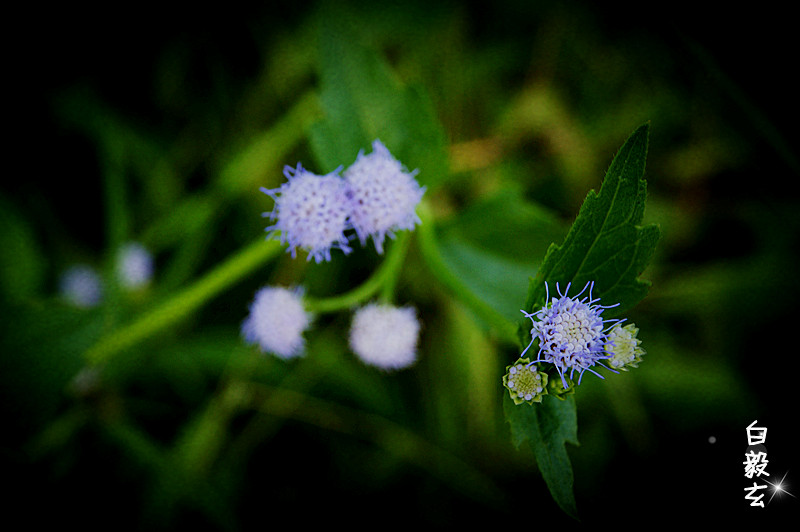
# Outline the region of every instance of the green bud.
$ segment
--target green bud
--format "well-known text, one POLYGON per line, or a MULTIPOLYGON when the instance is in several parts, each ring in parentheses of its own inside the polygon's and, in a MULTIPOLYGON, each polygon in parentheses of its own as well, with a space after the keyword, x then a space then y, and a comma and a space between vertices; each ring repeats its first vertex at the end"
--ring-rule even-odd
POLYGON ((543 397, 547 392, 548 375, 539 371, 536 365, 527 366, 531 361, 527 358, 520 358, 513 364, 506 367, 506 373, 503 377, 503 384, 508 390, 511 397, 515 404, 541 402, 543 397))
POLYGON ((637 367, 642 358, 647 353, 640 347, 641 341, 637 338, 638 332, 638 328, 632 323, 623 327, 618 324, 608 333, 608 342, 605 346, 605 351, 612 357, 607 360, 608 365, 613 369, 627 371, 631 367, 637 367))
POLYGON ((561 377, 554 368, 553 371, 553 378, 549 379, 547 388, 549 394, 553 395, 563 401, 567 395, 575 394, 575 387, 571 379, 565 375, 564 378, 567 383, 567 387, 565 388, 561 377))

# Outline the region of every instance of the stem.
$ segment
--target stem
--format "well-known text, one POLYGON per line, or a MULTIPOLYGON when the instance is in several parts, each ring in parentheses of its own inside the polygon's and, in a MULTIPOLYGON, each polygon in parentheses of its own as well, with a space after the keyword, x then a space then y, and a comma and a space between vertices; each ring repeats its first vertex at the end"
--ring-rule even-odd
POLYGON ((394 242, 389 248, 385 259, 369 279, 354 289, 341 295, 321 299, 305 298, 306 308, 310 311, 316 313, 328 313, 351 308, 368 299, 383 288, 381 298, 390 300, 408 247, 409 231, 403 231, 396 238, 394 242))
POLYGON ((101 339, 84 354, 88 363, 93 364, 102 363, 120 351, 132 346, 164 329, 173 326, 230 286, 266 262, 278 255, 283 247, 276 240, 260 240, 242 250, 208 273, 192 285, 165 301, 159 306, 146 313, 128 325, 115 331, 101 339))

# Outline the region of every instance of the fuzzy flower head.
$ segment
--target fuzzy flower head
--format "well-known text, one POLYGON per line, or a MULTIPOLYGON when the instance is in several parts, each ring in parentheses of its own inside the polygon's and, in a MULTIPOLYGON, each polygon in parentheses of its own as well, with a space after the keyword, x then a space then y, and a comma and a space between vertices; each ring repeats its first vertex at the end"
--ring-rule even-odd
POLYGON ((346 254, 352 251, 344 234, 348 224, 348 201, 345 184, 338 174, 338 169, 330 174, 320 176, 306 170, 298 163, 297 168, 285 167, 284 174, 289 181, 278 188, 270 190, 264 188, 260 190, 275 200, 275 207, 273 212, 264 214, 277 222, 265 229, 269 231, 279 231, 282 244, 288 244, 288 251, 295 257, 297 247, 308 250, 308 261, 312 258, 318 263, 331 260, 331 249, 338 247, 346 254))
POLYGON ((537 402, 541 402, 543 397, 547 392, 548 375, 543 372, 539 372, 537 366, 530 364, 529 358, 522 358, 506 368, 506 373, 503 378, 503 384, 508 389, 511 399, 518 405, 524 402, 530 403, 537 402))
POLYGON ((394 238, 394 231, 412 230, 420 221, 414 210, 425 192, 424 187, 420 187, 415 178, 418 171, 407 172, 401 164, 378 139, 373 144, 373 152, 367 156, 360 152, 356 161, 342 174, 348 186, 348 194, 350 201, 350 221, 363 247, 371 236, 378 254, 383 252, 383 243, 386 236, 394 238))
POLYGON ((608 342, 605 347, 606 352, 611 355, 607 362, 611 368, 627 371, 629 367, 638 367, 638 364, 646 353, 640 346, 641 342, 637 337, 638 333, 638 329, 633 323, 623 326, 618 323, 611 330, 608 334, 608 342))
POLYGON ((81 264, 73 266, 64 272, 61 277, 59 289, 62 296, 73 305, 82 308, 91 308, 97 306, 102 299, 103 293, 103 287, 100 275, 90 266, 81 264))
POLYGON ((591 294, 594 282, 590 282, 575 297, 568 297, 570 283, 562 294, 557 283, 558 297, 550 299, 549 288, 545 282, 547 293, 545 306, 533 313, 522 312, 533 321, 533 326, 531 330, 532 340, 521 356, 527 351, 537 338, 539 342, 539 350, 535 362, 546 362, 554 365, 561 379, 564 389, 569 388, 567 381, 567 371, 571 380, 575 372, 579 373, 578 385, 584 372, 589 371, 601 378, 604 378, 591 368, 597 364, 606 367, 600 362, 612 357, 604 350, 608 342, 608 323, 620 320, 604 320, 601 316, 604 309, 612 307, 598 305, 599 299, 593 299, 591 294), (589 295, 581 299, 577 299, 588 289, 589 295))
POLYGON ((310 324, 310 315, 304 310, 301 292, 279 287, 265 287, 256 292, 254 300, 250 307, 250 313, 243 323, 241 329, 242 335, 247 343, 257 345, 262 352, 270 352, 285 360, 299 356, 302 352, 304 347, 303 333, 310 324))
POLYGON ((385 370, 394 370, 408 367, 415 362, 417 343, 420 327, 415 310, 410 307, 399 308, 389 305, 370 304, 356 311, 353 318, 350 333, 349 343, 352 350, 363 362, 385 370))
POLYGON ((135 242, 131 242, 122 247, 118 252, 116 266, 118 279, 123 286, 128 289, 136 289, 147 285, 151 280, 153 273, 153 260, 151 255, 145 247, 135 242))

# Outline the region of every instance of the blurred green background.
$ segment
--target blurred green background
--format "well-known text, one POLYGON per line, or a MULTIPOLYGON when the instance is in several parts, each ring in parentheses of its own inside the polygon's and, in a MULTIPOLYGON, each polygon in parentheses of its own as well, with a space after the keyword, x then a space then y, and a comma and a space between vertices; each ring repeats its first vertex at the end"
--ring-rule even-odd
MULTIPOLYGON (((282 253, 252 267, 169 326, 120 351, 87 381, 75 382, 93 345, 197 282, 264 234, 261 213, 273 205, 257 188, 279 186, 285 164, 316 168, 307 133, 320 117, 316 3, 287 6, 249 4, 169 9, 139 4, 100 9, 73 7, 15 14, 11 22, 22 30, 11 46, 9 169, 0 187, 0 371, 5 424, 1 460, 14 496, 3 501, 11 509, 35 500, 37 511, 26 519, 125 528, 244 530, 283 522, 397 522, 525 524, 524 515, 552 527, 572 525, 551 499, 528 449, 513 448, 503 416, 501 375, 519 352, 460 297, 431 275, 414 236, 398 283, 396 301, 416 305, 423 324, 419 361, 413 369, 387 375, 359 363, 347 350, 348 312, 320 315, 308 337, 308 356, 288 364, 242 345, 238 329, 256 289, 266 284, 303 284, 314 298, 343 293, 371 275, 382 259, 367 249, 320 266, 282 253), (127 240, 139 240, 153 252, 157 266, 152 287, 133 296, 112 288, 100 308, 70 308, 58 297, 58 276, 73 263, 87 262, 109 276, 114 250, 127 240)), ((795 457, 797 352, 793 344, 798 236, 796 90, 788 78, 796 47, 786 15, 766 4, 756 12, 728 12, 726 22, 697 3, 675 4, 670 12, 553 1, 483 4, 342 2, 359 33, 354 37, 379 53, 402 83, 423 86, 441 123, 450 171, 428 195, 443 260, 474 294, 515 321, 529 281, 550 242, 562 238, 589 189, 598 189, 605 170, 629 133, 650 121, 647 221, 660 224, 664 236, 644 277, 653 283, 650 295, 627 316, 637 324, 647 355, 639 369, 605 379, 585 378, 576 395, 580 446, 570 447, 579 515, 586 524, 632 522, 642 517, 707 522, 748 519, 757 524, 797 514, 797 500, 785 496, 758 514, 743 500, 745 429, 754 419, 766 427, 772 476, 800 474, 795 457)))

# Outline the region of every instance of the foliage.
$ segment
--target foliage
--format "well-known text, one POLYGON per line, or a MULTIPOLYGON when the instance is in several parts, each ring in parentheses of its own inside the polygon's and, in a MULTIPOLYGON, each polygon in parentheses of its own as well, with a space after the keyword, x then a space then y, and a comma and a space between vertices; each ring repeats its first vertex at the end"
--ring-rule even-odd
MULTIPOLYGON (((797 364, 762 331, 791 329, 797 234, 796 200, 779 179, 797 174, 797 165, 775 122, 735 91, 736 84, 701 46, 634 30, 581 4, 502 5, 480 14, 467 7, 326 2, 280 11, 217 11, 154 18, 131 12, 112 30, 65 16, 65 24, 47 25, 49 60, 35 55, 17 78, 39 85, 15 101, 24 116, 16 137, 27 143, 25 179, 6 179, 0 188, 0 392, 7 425, 2 464, 14 489, 7 506, 22 509, 29 499, 48 502, 47 511, 25 516, 31 526, 57 520, 113 528, 245 530, 290 518, 330 523, 390 515, 398 521, 446 523, 488 517, 506 523, 533 512, 539 526, 633 520, 674 509, 674 492, 687 480, 675 471, 736 476, 738 468, 708 450, 708 436, 738 453, 740 431, 757 417, 779 434, 778 406, 792 403, 791 387, 755 373, 765 355, 788 376, 797 364), (277 240, 263 238, 272 200, 258 190, 280 187, 283 167, 299 163, 319 175, 349 165, 378 137, 426 188, 416 228, 387 241, 383 255, 361 246, 319 264, 290 256, 277 240), (530 321, 520 315, 544 304, 544 282, 582 286, 591 279, 610 314, 635 321, 646 355, 636 371, 585 380, 563 400, 549 394, 541 403, 514 405, 503 386, 503 373, 530 341, 530 321), (415 307, 421 326, 417 364, 391 373, 366 365, 349 350, 348 331, 354 310, 372 301, 415 307), (240 329, 256 290, 268 285, 301 286, 313 321, 306 334, 305 356, 283 361, 244 342, 240 329), (57 292, 60 274, 77 262, 94 266, 104 282, 103 301, 95 308, 75 308, 57 292), (155 270, 150 284, 131 291, 115 277, 115 253, 128 242, 139 242, 153 254, 155 270)), ((680 502, 717 516, 742 499, 735 481, 736 490, 680 502)))

